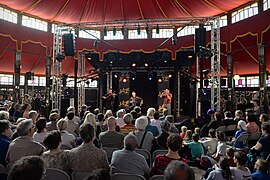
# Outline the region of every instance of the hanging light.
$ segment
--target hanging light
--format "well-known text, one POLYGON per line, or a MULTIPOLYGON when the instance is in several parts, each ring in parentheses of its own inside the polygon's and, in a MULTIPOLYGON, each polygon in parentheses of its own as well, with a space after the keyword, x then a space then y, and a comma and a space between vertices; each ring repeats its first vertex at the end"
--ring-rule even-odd
POLYGON ((114 25, 113 30, 113 36, 117 35, 116 34, 116 27, 114 25))
POLYGON ((236 68, 236 73, 233 78, 236 82, 237 81, 240 79, 240 75, 238 74, 237 73, 237 60, 235 64, 236 68))
POLYGON ((157 23, 156 28, 156 34, 159 34, 159 25, 157 23))

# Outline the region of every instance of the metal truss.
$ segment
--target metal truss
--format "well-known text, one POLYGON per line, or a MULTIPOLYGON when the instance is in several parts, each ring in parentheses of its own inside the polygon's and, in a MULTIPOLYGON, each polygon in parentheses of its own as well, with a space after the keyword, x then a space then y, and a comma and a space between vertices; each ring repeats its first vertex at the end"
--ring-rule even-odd
POLYGON ((217 110, 215 111, 220 111, 220 18, 218 17, 216 17, 213 21, 211 25, 211 50, 212 54, 211 61, 211 80, 212 84, 211 89, 211 108, 217 110))
POLYGON ((85 73, 85 54, 81 53, 78 58, 78 77, 79 81, 78 88, 78 109, 80 109, 82 105, 86 104, 85 103, 85 83, 84 79, 85 73))
POLYGON ((59 61, 59 56, 63 55, 62 54, 62 38, 61 27, 56 26, 55 29, 53 45, 53 61, 51 73, 52 77, 51 76, 52 82, 51 94, 52 104, 52 108, 57 108, 60 112, 61 106, 61 96, 62 92, 61 88, 62 84, 62 63, 60 59, 59 61))

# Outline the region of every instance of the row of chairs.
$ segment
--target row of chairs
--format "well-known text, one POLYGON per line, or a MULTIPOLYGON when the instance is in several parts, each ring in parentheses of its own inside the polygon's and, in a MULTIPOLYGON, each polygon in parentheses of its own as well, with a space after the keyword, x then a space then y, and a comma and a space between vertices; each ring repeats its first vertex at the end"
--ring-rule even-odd
POLYGON ((247 133, 242 133, 235 141, 235 142, 239 142, 243 143, 244 148, 237 148, 233 147, 235 150, 240 151, 247 151, 256 144, 259 139, 261 136, 261 132, 257 132, 252 134, 251 135, 247 133))

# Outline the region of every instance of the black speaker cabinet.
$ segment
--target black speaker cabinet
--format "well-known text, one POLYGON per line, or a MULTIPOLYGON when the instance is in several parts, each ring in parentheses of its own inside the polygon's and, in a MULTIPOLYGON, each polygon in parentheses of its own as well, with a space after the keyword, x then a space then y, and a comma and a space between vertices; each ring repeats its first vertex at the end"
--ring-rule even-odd
POLYGON ((71 57, 75 56, 75 51, 76 53, 75 46, 74 35, 70 33, 71 34, 65 34, 63 35, 64 43, 64 50, 65 56, 73 56, 71 57))
POLYGON ((195 31, 195 46, 194 44, 195 49, 195 53, 198 53, 199 51, 199 46, 207 47, 206 46, 206 28, 205 28, 199 27, 201 28, 196 28, 195 31))

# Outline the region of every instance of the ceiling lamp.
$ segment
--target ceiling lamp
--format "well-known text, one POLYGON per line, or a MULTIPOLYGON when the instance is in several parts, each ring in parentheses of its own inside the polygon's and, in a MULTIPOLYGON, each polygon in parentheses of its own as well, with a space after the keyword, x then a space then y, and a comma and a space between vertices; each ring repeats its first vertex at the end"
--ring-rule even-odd
POLYGON ((103 31, 104 36, 107 36, 107 27, 105 27, 104 26, 103 31))
POLYGON ((156 34, 159 34, 159 25, 157 23, 156 28, 156 34))
POLYGON ((116 34, 116 27, 114 25, 113 30, 113 36, 117 35, 116 34))
POLYGON ((236 82, 237 81, 240 79, 240 76, 241 75, 237 74, 237 60, 235 64, 236 69, 236 73, 233 78, 236 82))

